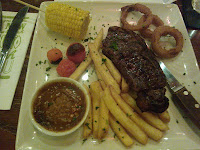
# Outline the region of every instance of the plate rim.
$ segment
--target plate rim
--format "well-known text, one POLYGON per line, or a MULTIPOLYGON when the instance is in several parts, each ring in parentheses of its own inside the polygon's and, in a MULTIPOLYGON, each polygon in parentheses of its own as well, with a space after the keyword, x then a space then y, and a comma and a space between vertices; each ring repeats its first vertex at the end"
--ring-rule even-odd
MULTIPOLYGON (((15 149, 19 149, 22 145, 18 145, 19 143, 19 133, 20 135, 19 131, 21 127, 21 123, 20 120, 22 120, 22 115, 23 111, 22 108, 25 107, 23 102, 25 101, 25 96, 27 89, 27 87, 28 79, 27 79, 30 75, 30 67, 33 57, 31 57, 33 52, 36 35, 37 29, 39 25, 39 21, 40 13, 42 13, 43 12, 39 12, 37 22, 36 20, 36 25, 34 30, 32 44, 31 43, 31 48, 29 58, 30 58, 28 62, 27 71, 24 86, 23 93, 22 97, 20 110, 19 115, 17 130, 16 137, 15 145, 15 149)), ((72 3, 104 3, 113 3, 117 1, 110 0, 108 1, 102 1, 98 0, 96 1, 92 1, 88 0, 84 1, 74 0, 76 1, 69 1, 70 5, 72 3)), ((167 5, 175 7, 176 10, 177 8, 179 12, 181 15, 181 13, 177 5, 175 4, 169 4, 151 3, 145 3, 141 2, 142 4, 151 5, 167 5)), ((116 2, 122 4, 127 4, 132 2, 130 1, 118 1, 116 2)), ((41 3, 40 7, 46 4, 47 3, 52 3, 56 1, 46 1, 41 3)), ((180 15, 182 20, 183 22, 183 17, 184 16, 180 15)), ((64 3, 66 3, 66 1, 61 1, 64 3)), ((186 30, 187 30, 186 27, 183 28, 186 30)), ((191 47, 192 49, 193 51, 193 47, 191 47)), ((196 58, 195 61, 197 61, 196 58)), ((183 25, 185 26, 185 24, 183 25)), ((191 45, 191 42, 190 43, 191 45)))

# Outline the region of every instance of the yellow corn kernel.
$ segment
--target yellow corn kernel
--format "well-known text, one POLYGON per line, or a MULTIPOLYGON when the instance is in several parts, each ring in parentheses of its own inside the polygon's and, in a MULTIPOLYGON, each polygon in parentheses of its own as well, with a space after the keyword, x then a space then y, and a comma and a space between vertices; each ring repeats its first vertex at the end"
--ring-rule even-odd
POLYGON ((76 39, 83 39, 87 31, 90 20, 89 16, 90 12, 66 4, 58 3, 51 3, 46 9, 45 16, 45 20, 47 27, 54 31, 76 39))

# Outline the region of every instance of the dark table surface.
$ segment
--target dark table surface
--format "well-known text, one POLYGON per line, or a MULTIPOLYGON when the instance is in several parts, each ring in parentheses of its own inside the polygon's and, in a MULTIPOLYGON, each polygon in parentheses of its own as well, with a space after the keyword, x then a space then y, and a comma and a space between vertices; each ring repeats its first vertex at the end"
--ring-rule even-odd
MULTIPOLYGON (((17 129, 19 113, 20 109, 23 91, 25 80, 28 63, 29 57, 32 41, 32 39, 31 39, 22 70, 18 83, 12 105, 11 110, 5 111, 0 110, 0 149, 5 150, 10 150, 15 149, 15 142, 17 129)), ((200 30, 194 28, 188 27, 187 26, 188 33, 194 33, 191 38, 191 42, 195 53, 198 64, 200 67, 200 41, 199 43, 200 35, 200 30)), ((17 3, 11 0, 1 0, 2 5, 2 9, 5 11, 18 11, 22 6, 21 4, 17 4, 17 3)), ((24 1, 39 7, 41 3, 42 2, 46 0, 22 0, 24 1)), ((175 3, 178 5, 182 13, 182 2, 181 0, 177 0, 175 3)), ((29 12, 33 12, 37 13, 37 11, 31 8, 30 7, 29 12)))

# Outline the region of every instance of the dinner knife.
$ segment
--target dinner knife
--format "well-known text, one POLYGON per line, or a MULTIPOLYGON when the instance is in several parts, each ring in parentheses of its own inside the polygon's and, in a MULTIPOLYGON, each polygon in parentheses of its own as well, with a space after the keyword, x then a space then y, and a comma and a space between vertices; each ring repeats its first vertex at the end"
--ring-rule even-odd
POLYGON ((4 39, 3 46, 2 50, 1 50, 0 67, 0 75, 1 75, 5 61, 9 51, 11 45, 14 39, 21 24, 25 16, 28 11, 29 7, 27 6, 26 6, 19 10, 19 11, 14 18, 10 26, 4 39))
POLYGON ((183 85, 179 83, 179 82, 170 72, 167 68, 162 61, 159 61, 160 66, 164 73, 166 77, 168 83, 168 87, 172 90, 173 94, 176 95, 178 101, 180 101, 177 103, 181 103, 185 110, 186 109, 189 113, 189 114, 195 122, 194 122, 200 129, 200 105, 191 94, 183 85))

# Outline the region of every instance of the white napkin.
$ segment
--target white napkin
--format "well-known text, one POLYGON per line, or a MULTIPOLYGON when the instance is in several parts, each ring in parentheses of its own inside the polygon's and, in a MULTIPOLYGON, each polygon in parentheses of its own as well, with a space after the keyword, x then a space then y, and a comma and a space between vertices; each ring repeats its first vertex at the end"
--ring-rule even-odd
MULTIPOLYGON (((34 27, 37 16, 37 14, 35 13, 27 13, 19 29, 10 49, 4 68, 0 78, 0 110, 8 110, 12 107, 11 106, 15 92, 15 91, 18 81, 22 68, 30 40, 34 27)), ((0 37, 0 51, 1 51, 3 43, 4 38, 11 23, 13 19, 16 14, 16 12, 3 11, 3 22, 2 29, 0 37)))
MULTIPOLYGON (((154 3, 158 3, 169 4, 177 0, 124 0, 122 1, 125 2, 135 2, 133 3, 138 2, 154 3)), ((113 0, 84 0, 85 1, 112 1, 113 0)), ((53 0, 56 1, 81 1, 79 0, 53 0)), ((118 2, 117 1, 119 2, 123 0, 114 0, 113 1, 118 2)))

